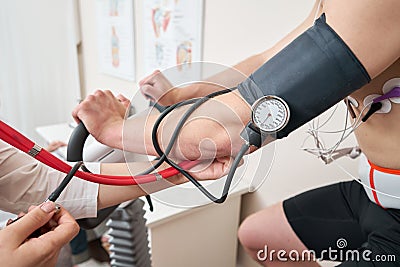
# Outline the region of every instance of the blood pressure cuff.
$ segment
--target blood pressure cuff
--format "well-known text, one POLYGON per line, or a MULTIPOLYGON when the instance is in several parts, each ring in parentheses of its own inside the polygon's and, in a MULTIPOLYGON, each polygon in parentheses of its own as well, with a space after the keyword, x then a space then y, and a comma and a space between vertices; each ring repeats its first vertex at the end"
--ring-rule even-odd
POLYGON ((353 92, 369 82, 370 78, 366 70, 350 49, 339 36, 326 22, 324 13, 314 25, 302 34, 257 70, 247 79, 238 85, 238 90, 248 103, 252 104, 262 96, 271 95, 279 96, 286 101, 290 109, 290 118, 288 124, 276 134, 278 138, 283 138, 291 132, 326 110, 353 92))

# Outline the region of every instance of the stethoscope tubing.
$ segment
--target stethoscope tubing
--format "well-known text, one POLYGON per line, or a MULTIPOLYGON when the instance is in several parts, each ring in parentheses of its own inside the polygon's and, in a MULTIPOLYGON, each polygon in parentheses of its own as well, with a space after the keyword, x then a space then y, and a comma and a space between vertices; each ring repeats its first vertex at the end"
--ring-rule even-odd
MULTIPOLYGON (((80 171, 76 172, 75 176, 91 182, 109 185, 118 185, 122 186, 127 185, 135 185, 148 183, 160 180, 159 178, 166 179, 181 173, 174 168, 170 167, 155 173, 142 175, 128 176, 120 176, 96 174, 88 173, 80 171)), ((28 153, 35 147, 35 143, 19 132, 0 120, 0 139, 23 152, 28 153)), ((69 173, 72 168, 71 166, 44 149, 40 149, 34 157, 35 159, 52 168, 64 173, 69 173)), ((184 161, 179 164, 180 168, 189 169, 199 164, 199 161, 184 161)))

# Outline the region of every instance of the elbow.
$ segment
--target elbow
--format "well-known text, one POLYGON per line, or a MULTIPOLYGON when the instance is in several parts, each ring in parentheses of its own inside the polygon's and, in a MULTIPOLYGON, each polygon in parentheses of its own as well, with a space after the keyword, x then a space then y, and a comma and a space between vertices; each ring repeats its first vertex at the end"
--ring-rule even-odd
POLYGON ((178 145, 175 150, 174 156, 178 158, 182 158, 186 160, 195 160, 212 159, 217 157, 231 155, 232 151, 232 141, 228 133, 222 128, 218 128, 206 132, 208 133, 201 133, 195 132, 189 133, 183 133, 178 141, 178 145))

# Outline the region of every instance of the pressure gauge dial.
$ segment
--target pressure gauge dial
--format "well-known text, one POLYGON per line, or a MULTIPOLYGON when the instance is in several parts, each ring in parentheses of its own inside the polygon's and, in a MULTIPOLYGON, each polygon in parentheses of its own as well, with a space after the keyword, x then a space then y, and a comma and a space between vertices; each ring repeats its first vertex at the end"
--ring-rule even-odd
POLYGON ((255 102, 252 107, 252 119, 254 124, 262 131, 268 133, 274 133, 279 131, 285 127, 289 121, 290 113, 289 107, 285 101, 279 97, 275 96, 264 96, 255 102))

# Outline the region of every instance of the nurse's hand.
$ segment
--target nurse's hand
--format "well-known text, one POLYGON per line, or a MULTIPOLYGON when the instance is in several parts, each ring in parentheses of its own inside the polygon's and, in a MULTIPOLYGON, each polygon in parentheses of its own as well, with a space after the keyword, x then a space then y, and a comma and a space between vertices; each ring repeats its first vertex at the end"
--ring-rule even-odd
POLYGON ((56 214, 55 204, 52 202, 47 202, 37 207, 34 207, 24 216, 17 221, 5 227, 0 233, 0 256, 1 266, 17 266, 21 267, 30 266, 53 266, 56 264, 58 255, 60 250, 64 245, 69 243, 72 238, 79 232, 79 227, 72 216, 63 208, 56 214), (36 238, 32 238, 28 239, 31 233, 44 226, 49 227, 47 232, 36 238))
POLYGON ((126 111, 130 101, 121 95, 115 97, 112 92, 107 90, 105 91, 97 90, 96 92, 88 96, 73 110, 72 115, 78 124, 81 120, 82 121, 92 136, 98 141, 104 144, 106 144, 112 147, 119 147, 120 144, 113 144, 121 139, 122 130, 126 111))
POLYGON ((173 87, 169 80, 158 70, 156 70, 150 75, 146 77, 139 82, 140 91, 144 96, 147 99, 157 103, 163 106, 169 106, 178 102, 177 95, 178 89, 173 87))

